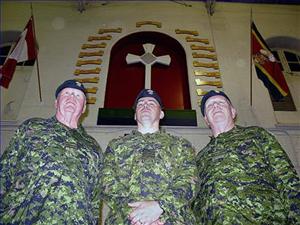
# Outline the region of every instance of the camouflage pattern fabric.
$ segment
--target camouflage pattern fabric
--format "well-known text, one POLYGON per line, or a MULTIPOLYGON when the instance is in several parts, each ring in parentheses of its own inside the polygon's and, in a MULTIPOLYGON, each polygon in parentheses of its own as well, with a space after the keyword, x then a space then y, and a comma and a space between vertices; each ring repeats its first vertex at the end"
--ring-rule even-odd
POLYGON ((176 224, 195 225, 195 220, 189 205, 189 201, 193 198, 195 189, 196 170, 195 157, 195 152, 190 143, 185 139, 173 136, 162 131, 151 134, 142 134, 137 131, 134 131, 128 135, 111 141, 108 146, 105 153, 104 173, 105 199, 110 209, 110 211, 106 220, 106 224, 117 225, 131 224, 127 218, 132 209, 126 204, 133 202, 147 200, 157 200, 164 212, 159 219, 167 225, 176 224))
POLYGON ((0 185, 1 189, 0 196, 1 201, 0 206, 0 224, 43 224, 47 225, 52 224, 96 224, 99 216, 101 172, 103 165, 103 158, 100 147, 96 141, 84 131, 82 125, 77 129, 71 129, 58 122, 55 117, 48 119, 30 119, 24 122, 17 130, 4 154, 2 155, 0 163, 0 185))
POLYGON ((217 138, 212 137, 208 145, 201 151, 197 154, 197 163, 199 175, 199 191, 193 207, 194 212, 197 219, 197 224, 239 224, 243 225, 252 224, 280 225, 289 224, 300 224, 300 182, 295 170, 288 157, 273 135, 261 128, 257 127, 243 127, 237 126, 228 132, 222 133, 217 138))

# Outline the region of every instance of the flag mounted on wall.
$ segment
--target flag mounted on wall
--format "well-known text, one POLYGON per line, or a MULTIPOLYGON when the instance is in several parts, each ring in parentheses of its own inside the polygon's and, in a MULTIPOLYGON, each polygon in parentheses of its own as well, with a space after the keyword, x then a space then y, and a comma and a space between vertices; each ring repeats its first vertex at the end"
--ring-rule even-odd
POLYGON ((3 65, 0 69, 0 85, 6 88, 8 88, 9 85, 13 77, 13 75, 15 71, 17 63, 36 59, 37 55, 37 51, 34 32, 33 25, 33 17, 31 16, 25 28, 21 34, 13 49, 3 65))
POLYGON ((259 79, 262 80, 265 86, 269 91, 273 98, 277 101, 288 95, 289 89, 279 64, 276 60, 274 56, 262 37, 258 31, 254 23, 252 21, 251 27, 252 55, 255 66, 256 72, 259 79))

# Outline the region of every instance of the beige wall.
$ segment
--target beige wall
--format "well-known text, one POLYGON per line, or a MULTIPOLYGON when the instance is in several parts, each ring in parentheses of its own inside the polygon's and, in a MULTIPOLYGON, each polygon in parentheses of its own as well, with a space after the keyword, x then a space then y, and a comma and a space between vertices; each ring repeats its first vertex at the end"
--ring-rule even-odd
MULTIPOLYGON (((54 92, 57 86, 64 80, 74 78, 73 74, 80 49, 82 44, 86 43, 89 35, 96 35, 99 28, 114 28, 121 27, 124 31, 120 34, 114 34, 112 40, 105 49, 98 88, 96 105, 89 105, 89 114, 84 120, 84 124, 90 134, 94 136, 104 149, 110 139, 128 132, 134 127, 96 126, 98 108, 103 106, 110 51, 114 43, 128 34, 140 31, 156 31, 164 33, 178 40, 186 50, 192 108, 196 110, 198 115, 198 126, 191 128, 166 128, 169 132, 183 136, 190 140, 199 151, 208 141, 209 131, 206 127, 201 117, 197 101, 201 99, 196 95, 190 46, 185 41, 185 35, 175 35, 175 29, 197 30, 200 34, 199 38, 208 38, 216 50, 223 83, 223 88, 231 98, 239 113, 238 120, 239 125, 259 125, 274 131, 279 140, 285 148, 299 171, 300 153, 300 110, 299 77, 287 77, 297 108, 297 112, 274 112, 268 94, 261 81, 257 79, 254 68, 252 68, 253 74, 253 105, 250 107, 250 36, 249 32, 251 7, 253 18, 261 34, 266 38, 277 36, 287 36, 300 39, 300 6, 283 6, 238 4, 222 3, 217 2, 215 12, 211 18, 207 15, 204 3, 191 1, 192 7, 188 7, 169 1, 152 3, 148 1, 120 2, 109 0, 107 6, 92 1, 86 5, 86 10, 80 14, 77 9, 77 2, 42 2, 33 4, 37 37, 39 45, 39 63, 41 80, 42 96, 43 102, 39 101, 36 68, 36 64, 32 70, 24 68, 18 68, 10 88, 6 90, 1 87, 1 152, 3 152, 17 125, 26 119, 32 117, 48 117, 54 115, 54 92), (162 23, 162 29, 147 25, 137 29, 134 23, 144 20, 154 20, 162 23)), ((30 16, 30 4, 19 2, 1 2, 2 15, 1 22, 1 30, 22 30, 30 16)))

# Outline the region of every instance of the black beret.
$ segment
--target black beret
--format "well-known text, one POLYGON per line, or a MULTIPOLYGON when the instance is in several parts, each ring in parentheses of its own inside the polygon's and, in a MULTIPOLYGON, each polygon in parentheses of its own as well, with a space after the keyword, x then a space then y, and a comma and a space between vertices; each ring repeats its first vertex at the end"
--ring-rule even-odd
POLYGON ((83 84, 78 81, 74 80, 67 80, 63 82, 57 89, 55 93, 55 95, 56 99, 58 95, 63 89, 68 88, 70 88, 77 89, 81 91, 86 95, 85 90, 85 86, 84 88, 83 84))
POLYGON ((202 98, 200 107, 202 115, 205 116, 205 104, 207 100, 211 97, 219 95, 224 97, 231 103, 230 99, 229 98, 224 92, 220 91, 210 90, 212 91, 210 91, 203 96, 202 98))
POLYGON ((151 97, 155 99, 159 104, 162 110, 163 106, 161 99, 157 93, 153 90, 149 89, 144 89, 142 90, 141 90, 139 94, 137 96, 134 104, 133 107, 135 109, 139 99, 145 97, 151 97))

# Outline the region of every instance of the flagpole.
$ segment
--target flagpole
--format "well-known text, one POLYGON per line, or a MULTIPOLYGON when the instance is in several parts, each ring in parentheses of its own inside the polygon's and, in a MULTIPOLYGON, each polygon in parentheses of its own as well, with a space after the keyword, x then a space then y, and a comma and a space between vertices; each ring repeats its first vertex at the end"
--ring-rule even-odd
MULTIPOLYGON (((42 102, 41 87, 40 77, 39 66, 38 53, 36 57, 37 73, 38 83, 38 87, 40 102, 42 102)), ((38 40, 36 39, 35 26, 33 12, 32 1, 30 4, 31 8, 31 12, 32 22, 33 30, 34 40, 38 40)))
POLYGON ((250 14, 250 106, 252 106, 252 93, 253 95, 252 90, 253 89, 252 78, 253 74, 252 73, 252 47, 253 49, 252 42, 252 21, 253 23, 252 19, 253 21, 252 14, 252 7, 251 5, 250 14))
MULTIPOLYGON (((208 21, 209 23, 210 32, 212 39, 212 44, 214 47, 216 55, 217 55, 217 48, 215 40, 215 37, 213 29, 212 21, 211 19, 214 12, 213 3, 212 3, 207 10, 208 21)), ((219 68, 219 73, 222 74, 221 72, 221 68, 219 68)), ((220 80, 222 83, 222 79, 220 76, 220 80)), ((223 82, 222 84, 222 88, 224 91, 223 86, 223 82)))

